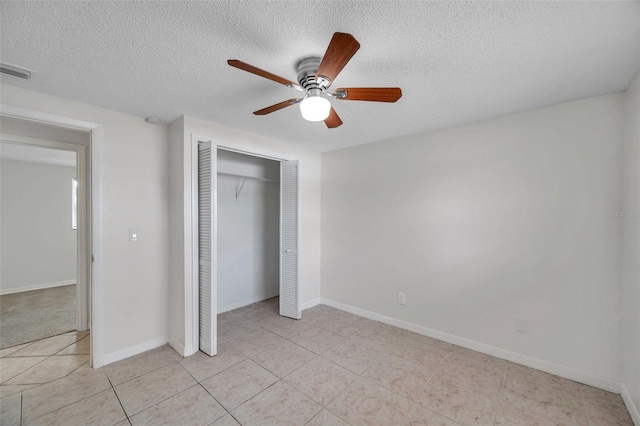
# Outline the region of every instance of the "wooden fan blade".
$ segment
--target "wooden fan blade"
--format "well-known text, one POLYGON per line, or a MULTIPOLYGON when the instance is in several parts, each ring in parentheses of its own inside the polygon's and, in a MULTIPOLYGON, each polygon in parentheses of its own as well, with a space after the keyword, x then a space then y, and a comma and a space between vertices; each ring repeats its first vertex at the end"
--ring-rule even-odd
POLYGON ((300 102, 302 100, 298 98, 294 98, 287 100, 262 109, 254 112, 253 115, 265 115, 271 113, 300 102))
POLYGON ((323 57, 316 74, 317 81, 319 77, 326 78, 329 82, 326 87, 330 86, 331 83, 357 51, 360 47, 359 43, 351 34, 336 32, 333 36, 329 45, 323 57))
POLYGON ((336 90, 336 93, 345 92, 347 96, 343 97, 336 96, 336 99, 365 101, 386 102, 396 102, 402 95, 401 89, 396 87, 397 88, 340 88, 336 90))
POLYGON ((299 85, 291 81, 271 73, 251 65, 238 60, 228 60, 227 63, 231 66, 254 74, 271 80, 287 86, 295 87, 299 87, 299 85))
POLYGON ((338 127, 343 124, 342 120, 340 118, 337 114, 334 108, 332 107, 330 111, 329 117, 326 119, 324 121, 328 128, 334 128, 338 127))

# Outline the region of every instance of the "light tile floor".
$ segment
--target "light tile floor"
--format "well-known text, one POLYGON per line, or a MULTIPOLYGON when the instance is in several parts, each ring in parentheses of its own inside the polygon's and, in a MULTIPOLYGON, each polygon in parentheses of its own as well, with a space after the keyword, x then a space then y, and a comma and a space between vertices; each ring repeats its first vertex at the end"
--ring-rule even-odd
POLYGON ((82 361, 86 356, 88 337, 76 333, 1 351, 0 417, 2 425, 24 424, 35 425, 248 425, 409 425, 633 425, 620 396, 324 306, 319 306, 303 312, 303 319, 296 321, 277 316, 277 298, 219 315, 218 356, 210 357, 200 352, 185 359, 166 346, 93 371, 82 361))

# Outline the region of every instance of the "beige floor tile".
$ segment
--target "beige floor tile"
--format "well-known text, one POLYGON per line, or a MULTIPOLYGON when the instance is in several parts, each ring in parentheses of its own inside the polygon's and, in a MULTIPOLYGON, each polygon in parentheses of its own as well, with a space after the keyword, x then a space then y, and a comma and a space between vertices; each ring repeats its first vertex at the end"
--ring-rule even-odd
POLYGON ((90 367, 90 362, 86 362, 77 369, 72 372, 71 374, 76 374, 84 371, 91 370, 92 370, 91 365, 90 367))
POLYGON ((19 350, 25 348, 32 343, 27 343, 20 345, 11 347, 0 350, 0 358, 2 358, 6 357, 19 350))
POLYGON ((131 426, 131 424, 129 420, 127 419, 124 420, 114 425, 115 426, 131 426))
POLYGON ((426 397, 429 380, 433 374, 433 370, 426 367, 414 364, 399 358, 390 357, 387 361, 375 364, 367 369, 362 375, 365 378, 415 402, 419 402, 426 397))
POLYGON ((350 337, 354 335, 362 328, 358 325, 350 322, 346 322, 342 320, 331 318, 321 318, 315 322, 316 326, 324 329, 338 335, 345 337, 350 337))
POLYGON ((315 353, 320 354, 334 346, 345 340, 343 337, 318 327, 313 327, 298 334, 290 338, 291 341, 315 353))
POLYGON ((305 426, 347 426, 349 425, 334 414, 327 410, 323 409, 310 420, 305 426))
POLYGON ((226 344, 218 344, 218 354, 212 357, 200 351, 193 355, 183 358, 180 363, 196 380, 200 382, 233 366, 247 359, 245 356, 228 348, 226 344))
POLYGON ((60 351, 56 355, 90 355, 90 337, 86 336, 79 340, 75 343, 60 351))
POLYGON ((152 426, 161 425, 188 425, 193 426, 200 425, 204 426, 210 424, 227 413, 225 409, 206 391, 199 385, 195 385, 190 388, 175 395, 137 414, 130 419, 133 426, 146 425, 152 426))
POLYGON ((285 377, 285 381, 324 407, 329 403, 341 392, 358 377, 356 374, 321 357, 317 357, 285 377))
POLYGON ((323 357, 357 374, 362 374, 366 369, 379 362, 383 361, 384 356, 368 347, 362 346, 350 340, 346 340, 329 349, 322 354, 323 357))
POLYGON ((500 402, 499 393, 486 393, 479 389, 470 388, 451 378, 439 376, 436 372, 431 379, 427 388, 419 402, 419 404, 461 424, 488 425, 493 424, 500 402))
POLYGON ((163 346, 106 366, 104 369, 112 384, 115 386, 137 377, 175 362, 182 358, 177 357, 175 352, 167 347, 163 346))
POLYGON ((63 377, 69 374, 90 360, 88 355, 67 355, 48 358, 29 369, 9 380, 3 383, 9 385, 44 384, 63 377))
POLYGON ((507 373, 504 382, 504 386, 506 393, 517 393, 522 394, 527 393, 529 398, 541 400, 547 399, 551 396, 556 399, 567 402, 576 402, 581 401, 583 385, 579 383, 527 367, 512 363, 508 363, 507 373))
POLYGON ((455 422, 432 411, 426 409, 414 404, 407 414, 404 424, 409 425, 436 426, 458 426, 458 423, 455 422))
POLYGON ((277 296, 258 302, 256 303, 261 306, 272 307, 279 307, 279 296, 277 296))
POLYGON ((289 341, 285 341, 282 345, 278 345, 268 349, 252 357, 254 361, 277 376, 282 378, 296 369, 308 362, 317 355, 289 341))
POLYGON ((264 321, 278 316, 278 314, 268 309, 262 309, 242 315, 242 318, 249 320, 259 325, 263 323, 264 321))
POLYGON ((592 424, 604 424, 631 425, 633 424, 625 405, 620 395, 615 394, 599 389, 590 386, 582 385, 581 390, 587 414, 592 424))
POLYGON ((241 307, 228 312, 231 315, 235 315, 237 314, 241 316, 244 316, 254 312, 262 310, 266 310, 266 307, 258 304, 256 303, 257 304, 252 304, 241 307))
POLYGON ((370 322, 361 326, 359 331, 354 336, 372 341, 376 344, 383 344, 387 342, 393 343, 392 337, 398 339, 403 338, 402 329, 379 322, 370 322))
POLYGON ((427 343, 448 351, 453 349, 454 345, 437 339, 426 336, 406 330, 401 330, 402 336, 411 339, 416 340, 420 342, 427 343))
POLYGON ((274 383, 278 380, 278 378, 251 360, 246 360, 202 382, 202 384, 207 391, 228 410, 231 410, 274 383))
POLYGON ((287 339, 295 335, 307 330, 313 326, 313 322, 302 319, 298 320, 280 316, 275 316, 264 319, 260 324, 261 327, 278 335, 287 339))
POLYGON ((80 337, 73 335, 59 335, 34 342, 26 347, 11 354, 11 357, 44 356, 50 356, 76 342, 80 337))
POLYGON ((582 396, 586 405, 600 405, 603 407, 613 406, 624 407, 625 405, 621 395, 620 395, 590 386, 584 385, 579 385, 582 396))
POLYGON ((421 365, 430 369, 435 370, 439 367, 444 358, 449 352, 448 351, 427 343, 420 342, 404 337, 394 343, 391 347, 387 348, 388 353, 399 357, 415 364, 421 365))
POLYGON ((234 410, 231 414, 243 425, 303 425, 315 416, 321 409, 323 408, 286 383, 280 381, 257 395, 234 410))
POLYGON ((226 342, 229 348, 246 356, 251 357, 267 349, 284 343, 284 339, 264 329, 258 328, 259 329, 252 330, 226 342))
POLYGON ((38 386, 37 384, 33 385, 4 385, 0 386, 0 399, 13 395, 38 386))
MULTIPOLYGON (((531 424, 532 425, 585 425, 589 424, 587 416, 582 406, 575 404, 567 404, 557 401, 550 402, 531 399, 509 400, 503 399, 495 419, 495 425, 531 424)), ((594 423, 597 425, 604 425, 608 423, 594 423)))
POLYGON ((238 318, 242 316, 242 312, 237 312, 234 310, 230 311, 228 311, 223 313, 219 313, 217 316, 217 323, 220 324, 230 320, 234 318, 238 318))
POLYGON ((252 330, 255 330, 259 326, 257 324, 244 318, 240 316, 238 316, 225 322, 218 324, 217 330, 217 334, 218 342, 224 342, 236 337, 240 336, 252 330))
POLYGON ((408 400, 380 386, 363 379, 359 378, 328 405, 327 409, 352 425, 395 425, 403 423, 412 403, 408 400))
POLYGON ((60 408, 74 403, 94 395, 111 387, 106 375, 103 371, 97 370, 90 370, 83 372, 69 375, 61 379, 37 387, 23 392, 23 418, 28 421, 39 417, 54 411, 60 408))
POLYGON ((113 390, 110 389, 70 405, 66 406, 48 414, 28 422, 27 425, 32 426, 40 425, 45 426, 97 425, 110 426, 127 419, 119 403, 113 390))
POLYGON ((443 361, 439 366, 437 371, 439 375, 464 379, 467 386, 480 387, 490 392, 498 392, 502 386, 507 370, 507 362, 491 356, 465 349, 463 350, 449 352, 443 361))
POLYGON ((240 424, 229 414, 227 414, 222 417, 211 424, 211 426, 240 426, 240 424))
POLYGON ((0 424, 3 426, 17 426, 21 424, 22 394, 16 394, 16 395, 1 399, 0 400, 0 424))
POLYGON ((47 359, 47 357, 25 357, 21 358, 4 358, 0 359, 0 383, 5 384, 5 382, 25 371, 37 364, 47 359))
POLYGON ((115 387, 116 394, 125 410, 126 414, 130 417, 151 406, 192 386, 197 383, 178 363, 173 363, 166 366, 131 380, 115 387))

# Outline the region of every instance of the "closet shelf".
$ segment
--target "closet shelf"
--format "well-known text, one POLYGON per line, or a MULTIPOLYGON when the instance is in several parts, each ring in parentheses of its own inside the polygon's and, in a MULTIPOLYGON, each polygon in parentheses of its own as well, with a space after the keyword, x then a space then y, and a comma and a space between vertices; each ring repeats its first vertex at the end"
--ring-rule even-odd
POLYGON ((218 178, 232 180, 237 180, 253 182, 268 183, 278 183, 278 181, 270 179, 243 175, 218 172, 217 174, 218 178))

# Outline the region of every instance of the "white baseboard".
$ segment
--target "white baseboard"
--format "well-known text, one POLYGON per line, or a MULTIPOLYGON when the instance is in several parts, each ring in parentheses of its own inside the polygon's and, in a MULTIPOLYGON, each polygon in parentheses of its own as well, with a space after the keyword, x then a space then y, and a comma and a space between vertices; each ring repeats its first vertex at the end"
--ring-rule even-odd
POLYGON ((191 345, 187 345, 184 349, 184 355, 182 356, 186 357, 190 356, 198 352, 198 349, 193 349, 195 348, 191 345))
POLYGON ((546 361, 479 342, 424 327, 338 302, 322 297, 322 304, 360 316, 404 329, 423 335, 460 346, 496 357, 582 383, 618 394, 621 392, 621 383, 615 380, 579 371, 546 361))
POLYGON ((105 366, 130 357, 164 345, 169 341, 166 337, 160 337, 140 344, 136 345, 114 352, 104 355, 102 361, 103 366, 105 366))
POLYGON ((22 292, 38 290, 56 287, 69 285, 78 283, 76 279, 68 280, 56 282, 46 283, 33 285, 14 288, 4 289, 0 289, 0 295, 12 294, 22 292))
POLYGON ((322 303, 322 299, 319 297, 308 301, 301 304, 301 310, 305 310, 316 306, 322 303))
POLYGON ((275 297, 279 295, 279 290, 268 293, 261 295, 256 296, 226 305, 218 309, 218 314, 219 314, 239 308, 255 303, 275 297))
POLYGON ((185 346, 177 342, 173 341, 169 341, 168 343, 171 348, 172 348, 178 353, 182 356, 184 357, 186 356, 185 353, 186 349, 185 346))
POLYGON ((630 415, 635 426, 640 426, 640 414, 639 407, 636 407, 625 385, 621 383, 621 396, 630 415))

